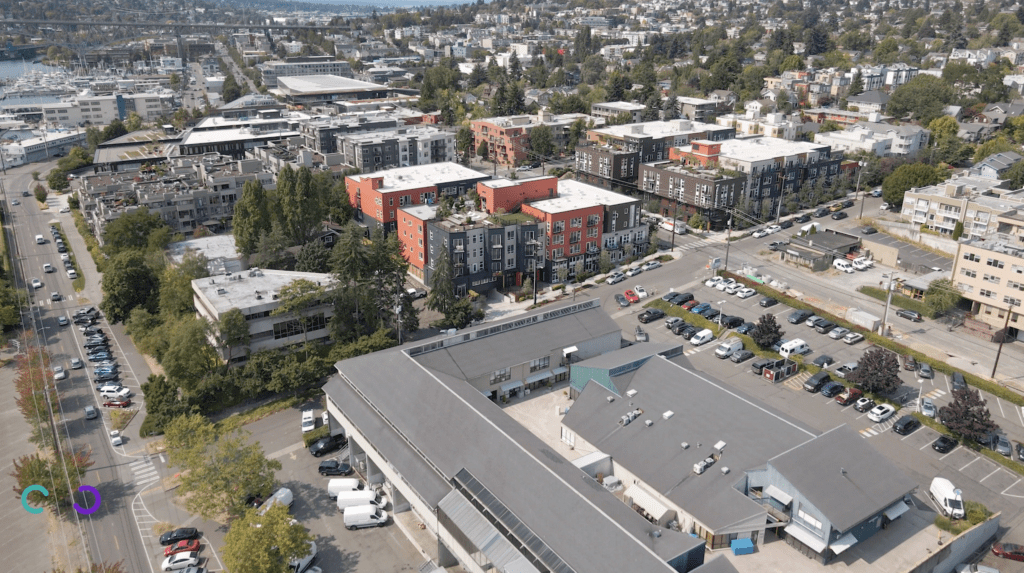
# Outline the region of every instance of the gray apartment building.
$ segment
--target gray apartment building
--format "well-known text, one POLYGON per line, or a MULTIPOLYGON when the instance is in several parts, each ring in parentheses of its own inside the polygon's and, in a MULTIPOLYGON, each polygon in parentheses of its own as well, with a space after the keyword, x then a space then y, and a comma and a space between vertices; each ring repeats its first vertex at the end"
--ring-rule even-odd
POLYGON ((709 221, 713 230, 725 229, 728 219, 727 210, 735 206, 746 193, 747 176, 726 173, 719 169, 703 169, 685 166, 673 161, 641 164, 638 182, 639 189, 654 196, 660 203, 661 214, 684 220, 693 214, 699 214, 709 221))
POLYGON ((427 126, 411 126, 393 130, 364 133, 338 135, 336 145, 344 163, 360 169, 363 173, 367 173, 401 167, 456 161, 454 133, 427 126))

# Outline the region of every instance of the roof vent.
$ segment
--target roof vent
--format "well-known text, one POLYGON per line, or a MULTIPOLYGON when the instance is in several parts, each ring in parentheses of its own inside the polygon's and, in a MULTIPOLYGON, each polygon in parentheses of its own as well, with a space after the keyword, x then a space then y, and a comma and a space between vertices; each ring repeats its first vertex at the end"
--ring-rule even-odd
POLYGON ((722 475, 725 475, 729 473, 730 469, 727 467, 722 467, 720 471, 721 471, 722 475))
POLYGON ((688 449, 689 447, 689 443, 687 442, 682 442, 681 444, 681 448, 684 450, 688 449))
POLYGON ((649 427, 653 425, 653 421, 651 420, 647 420, 643 423, 645 423, 645 425, 649 427))
POLYGON ((227 294, 227 290, 223 288, 218 288, 217 290, 217 294, 222 295, 223 295, 227 294))
POLYGON ((673 411, 670 410, 663 413, 662 416, 664 420, 668 420, 674 415, 673 411))
POLYGON ((723 450, 727 443, 723 441, 719 441, 714 445, 714 449, 720 452, 723 450))
POLYGON ((633 389, 626 391, 626 396, 630 398, 634 397, 638 392, 637 390, 633 389))
POLYGON ((612 396, 608 396, 607 398, 607 402, 610 403, 614 402, 614 397, 612 396))
POLYGON ((262 300, 262 295, 257 294, 255 298, 258 300, 262 300))

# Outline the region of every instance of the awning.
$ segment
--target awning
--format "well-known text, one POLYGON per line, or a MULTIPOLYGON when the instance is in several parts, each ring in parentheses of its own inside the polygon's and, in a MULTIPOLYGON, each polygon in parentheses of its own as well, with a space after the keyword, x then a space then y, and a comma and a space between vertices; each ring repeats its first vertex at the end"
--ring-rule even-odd
POLYGON ((553 375, 551 371, 542 371, 526 379, 526 383, 530 384, 552 377, 553 375))
POLYGON ((562 374, 568 371, 568 368, 564 367, 559 367, 552 370, 552 375, 555 376, 562 374))
POLYGON ((525 573, 538 573, 536 569, 497 528, 464 497, 457 491, 453 490, 438 503, 438 509, 444 513, 458 529, 464 535, 482 552, 498 571, 525 573))
POLYGON ((752 540, 748 538, 743 539, 735 539, 730 542, 730 547, 734 554, 735 555, 744 555, 753 553, 754 546, 752 540))
POLYGON ((577 352, 579 350, 577 346, 574 345, 563 349, 563 356, 567 355, 573 352, 577 352))
POLYGON ((858 541, 852 533, 848 533, 830 545, 830 547, 834 554, 838 555, 858 542, 858 541))
POLYGON ((770 485, 765 489, 765 493, 772 498, 779 502, 784 506, 789 506, 794 498, 774 485, 770 485))
POLYGON ((515 381, 504 384, 500 386, 500 394, 506 394, 513 390, 518 389, 523 387, 523 381, 515 381))
POLYGON ((898 501, 898 502, 886 509, 883 513, 889 520, 894 520, 901 516, 909 510, 909 508, 906 503, 902 501, 898 501))
POLYGON ((633 503, 643 509, 646 513, 659 522, 669 510, 656 500, 649 494, 638 486, 634 484, 626 490, 623 497, 631 499, 633 503))
POLYGON ((816 535, 808 531, 801 526, 794 522, 789 524, 784 530, 785 532, 801 542, 813 550, 819 553, 823 552, 827 546, 825 542, 816 535))

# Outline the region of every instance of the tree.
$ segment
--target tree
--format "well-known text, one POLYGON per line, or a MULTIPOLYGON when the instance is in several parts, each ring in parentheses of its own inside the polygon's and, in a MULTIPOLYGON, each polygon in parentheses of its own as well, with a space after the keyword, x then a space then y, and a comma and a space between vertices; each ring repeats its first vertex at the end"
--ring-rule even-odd
POLYGON ((260 237, 257 246, 257 250, 255 254, 251 259, 257 266, 265 268, 280 268, 283 264, 285 260, 285 250, 288 246, 288 240, 280 224, 275 221, 272 225, 270 232, 264 232, 260 237))
POLYGON ((220 315, 220 319, 217 324, 218 340, 222 346, 226 347, 228 351, 227 361, 230 363, 233 357, 233 352, 236 347, 248 347, 250 340, 250 330, 244 315, 240 309, 234 308, 220 315))
POLYGON ((699 213, 695 213, 688 219, 688 226, 693 229, 703 230, 708 221, 699 213))
POLYGON ((170 86, 172 90, 177 90, 180 86, 181 81, 181 77, 177 72, 172 72, 169 79, 170 86))
POLYGON ((125 127, 128 132, 138 131, 143 128, 142 117, 138 113, 134 112, 130 112, 127 122, 125 122, 125 127))
POLYGON ((522 77, 522 66, 517 54, 514 50, 508 60, 508 73, 509 79, 513 82, 518 82, 522 77))
POLYGON ((194 408, 179 396, 178 386, 162 375, 151 374, 141 388, 146 400, 146 416, 140 429, 141 435, 146 436, 164 433, 166 427, 179 416, 183 417, 191 413, 194 408))
POLYGON ((456 136, 457 150, 464 155, 468 155, 471 149, 473 138, 472 130, 468 127, 464 126, 459 129, 456 136))
POLYGON ((900 165, 890 175, 886 177, 882 184, 884 200, 891 205, 902 205, 905 192, 912 188, 934 185, 944 180, 947 175, 946 170, 919 163, 900 165))
POLYGON ((530 146, 534 153, 547 157, 552 155, 555 150, 553 142, 552 129, 544 123, 533 128, 529 134, 530 146))
POLYGON ((486 141, 481 141, 478 146, 476 150, 477 155, 483 159, 487 161, 488 155, 488 147, 486 141))
POLYGON ((304 244, 313 238, 320 229, 325 215, 322 191, 319 186, 314 184, 312 173, 307 167, 301 167, 296 174, 287 163, 279 174, 276 192, 279 204, 279 218, 283 231, 292 245, 304 244))
POLYGON ((940 78, 924 74, 920 74, 894 91, 886 108, 887 113, 899 118, 909 114, 923 125, 927 125, 934 119, 942 116, 945 106, 951 103, 954 97, 951 86, 940 78))
POLYGON ((963 224, 958 221, 955 225, 952 234, 952 238, 954 241, 959 240, 963 233, 963 224))
POLYGON ((774 315, 766 312, 759 320, 750 334, 755 343, 762 349, 769 349, 783 337, 783 332, 774 315))
POLYGON ((264 233, 269 233, 271 229, 271 218, 266 191, 258 181, 252 180, 244 184, 241 198, 236 202, 232 221, 233 233, 238 251, 245 256, 249 256, 257 251, 260 238, 264 233))
POLYGON ((900 366, 896 353, 882 347, 874 347, 864 353, 858 364, 858 368, 847 375, 847 380, 856 385, 866 392, 878 393, 885 395, 893 394, 899 389, 901 382, 899 378, 900 366))
POLYGON ((453 279, 454 271, 447 250, 442 248, 436 259, 430 285, 431 289, 426 301, 426 308, 442 314, 448 317, 452 314, 457 300, 455 295, 453 279))
POLYGON ((102 132, 102 140, 105 142, 128 134, 128 130, 120 119, 114 119, 102 132))
POLYGON ((1003 135, 989 140, 978 146, 974 155, 974 161, 978 162, 982 161, 992 155, 1009 151, 1020 152, 1020 146, 1010 143, 1003 135))
POLYGON ((937 279, 930 283, 924 295, 924 299, 928 307, 935 316, 939 315, 957 306, 962 297, 958 289, 950 279, 937 279))
POLYGON ((241 517, 233 522, 224 539, 224 562, 229 570, 251 573, 284 573, 292 571, 291 561, 304 558, 310 551, 309 543, 314 540, 314 536, 308 532, 302 524, 295 521, 289 513, 287 507, 280 504, 276 504, 260 517, 255 509, 249 509, 243 513, 241 517))
POLYGON ((155 312, 159 283, 157 277, 147 265, 144 254, 137 250, 128 250, 117 255, 108 261, 102 279, 102 287, 104 294, 100 307, 109 322, 113 324, 125 321, 133 309, 140 307, 155 312))
POLYGON ((939 408, 939 418, 942 423, 953 432, 965 439, 981 443, 989 434, 997 431, 999 427, 993 420, 984 400, 981 396, 979 390, 970 387, 952 390, 953 401, 949 404, 939 408))
POLYGON ((663 114, 663 119, 667 121, 677 119, 680 117, 678 97, 671 95, 665 101, 662 108, 663 114))
POLYGON ((860 95, 864 90, 864 84, 862 76, 859 70, 855 72, 850 85, 848 95, 854 96, 855 95, 860 95))
POLYGON ((615 266, 611 259, 610 253, 606 249, 602 249, 600 255, 598 264, 599 270, 601 274, 606 274, 612 270, 615 266))
POLYGON ((312 316, 308 314, 311 310, 321 305, 326 293, 326 287, 305 279, 296 279, 279 290, 279 306, 271 312, 272 316, 292 316, 291 322, 302 332, 306 355, 308 359, 308 344, 307 335, 308 331, 313 324, 311 320, 312 316))
POLYGON ((487 81, 487 73, 478 61, 474 66, 467 80, 468 88, 472 89, 477 87, 487 81))
POLYGON ((1003 177, 1009 180, 1011 189, 1017 189, 1024 188, 1024 161, 1018 161, 1006 171, 1003 177))
MULTIPOLYGON (((53 169, 47 176, 47 184, 53 191, 61 191, 68 188, 69 184, 67 174, 64 170, 58 169, 53 169)), ((39 190, 42 190, 43 199, 39 201, 44 203, 46 194, 45 190, 41 186, 37 186, 36 198, 39 200, 39 190)))
POLYGON ((160 276, 159 301, 160 314, 166 318, 195 313, 194 299, 191 281, 209 276, 208 261, 204 254, 196 252, 189 252, 184 255, 180 264, 166 267, 160 276))
POLYGON ((164 354, 161 364, 167 376, 174 382, 182 387, 186 394, 196 390, 201 380, 220 365, 221 361, 210 341, 211 326, 207 319, 186 315, 168 325, 167 336, 168 347, 164 354))
POLYGON ((328 272, 330 253, 320 240, 315 239, 302 246, 296 258, 295 270, 301 272, 324 273, 328 272))
POLYGON ((58 459, 48 460, 38 454, 25 455, 12 462, 13 468, 9 475, 17 481, 13 489, 17 496, 21 496, 26 489, 33 485, 41 485, 47 489, 49 495, 45 496, 39 491, 31 491, 27 497, 27 502, 34 506, 47 506, 51 508, 67 508, 74 502, 72 496, 77 490, 86 471, 94 463, 89 460, 89 453, 77 454, 65 451, 63 460, 58 459), (65 479, 65 465, 69 472, 65 479))
MULTIPOLYGON (((119 561, 114 563, 109 563, 105 562, 99 563, 93 562, 90 566, 88 570, 77 568, 74 573, 127 573, 127 572, 123 565, 123 561, 119 561)), ((59 567, 52 570, 51 573, 68 573, 68 571, 62 567, 59 567)))
POLYGON ((159 214, 151 214, 146 206, 136 210, 126 213, 106 224, 103 231, 104 252, 112 259, 122 252, 133 250, 144 251, 154 248, 163 249, 167 243, 156 245, 152 244, 151 237, 160 229, 170 230, 159 214))

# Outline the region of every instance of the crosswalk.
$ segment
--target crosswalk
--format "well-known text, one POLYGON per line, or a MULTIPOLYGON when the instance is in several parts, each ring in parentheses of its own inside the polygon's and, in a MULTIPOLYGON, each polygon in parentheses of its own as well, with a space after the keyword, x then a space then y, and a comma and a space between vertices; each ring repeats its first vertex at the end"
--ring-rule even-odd
POLYGON ((944 390, 940 389, 935 389, 922 396, 928 398, 934 400, 941 397, 948 393, 944 390))
POLYGON ((151 457, 148 455, 143 458, 130 463, 129 466, 133 474, 133 480, 137 485, 144 486, 154 482, 160 480, 159 472, 153 463, 151 457))
POLYGON ((686 252, 700 249, 706 246, 716 243, 717 242, 707 239, 703 239, 691 243, 687 243, 683 245, 677 245, 675 250, 682 252, 686 252))

